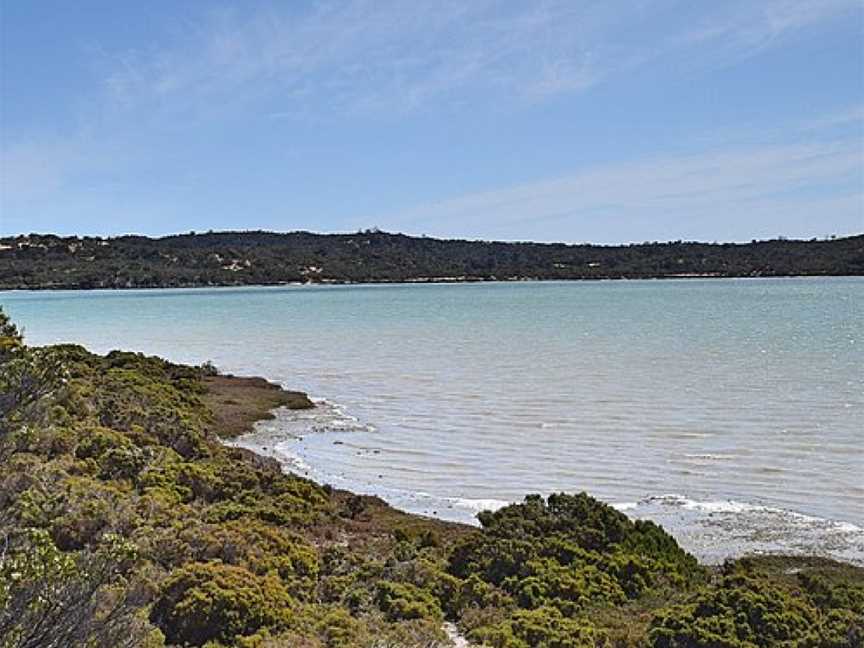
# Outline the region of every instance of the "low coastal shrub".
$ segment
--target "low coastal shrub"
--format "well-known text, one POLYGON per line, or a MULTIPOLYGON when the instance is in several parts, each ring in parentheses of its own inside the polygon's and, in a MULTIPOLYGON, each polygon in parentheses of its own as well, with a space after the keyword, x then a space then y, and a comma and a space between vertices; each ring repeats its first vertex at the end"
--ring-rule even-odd
POLYGON ((284 628, 290 624, 294 602, 279 579, 274 576, 258 576, 244 568, 215 562, 192 563, 173 572, 167 577, 153 606, 150 618, 165 634, 167 640, 174 643, 201 646, 212 640, 230 644, 240 637, 254 634, 264 628, 284 628))
POLYGON ((864 580, 858 574, 851 579, 844 575, 843 570, 830 576, 819 575, 818 567, 811 572, 791 570, 776 576, 749 559, 726 565, 726 573, 710 586, 701 590, 684 603, 661 610, 654 615, 649 632, 650 645, 656 648, 707 648, 720 645, 732 648, 772 647, 791 648, 847 646, 864 646, 864 580))
POLYGON ((376 603, 389 620, 402 620, 438 618, 443 618, 438 602, 430 592, 410 583, 399 583, 388 581, 382 581, 377 584, 376 603))
POLYGON ((539 607, 532 610, 520 610, 507 620, 492 626, 486 626, 471 633, 471 639, 494 648, 600 648, 609 645, 605 633, 597 629, 589 620, 566 617, 555 607, 539 607))
MULTIPOLYGON (((503 594, 494 605, 500 608, 505 600, 515 612, 506 621, 472 627, 470 637, 489 642, 495 637, 495 645, 509 646, 509 634, 517 637, 532 619, 542 627, 555 628, 563 625, 572 636, 595 636, 586 630, 577 634, 573 622, 592 608, 621 606, 647 593, 687 591, 704 579, 704 570, 661 529, 652 523, 634 522, 616 510, 583 493, 575 495, 554 494, 546 498, 528 495, 523 503, 508 506, 496 512, 480 514, 482 530, 459 543, 449 557, 448 572, 459 579, 473 579, 486 587, 478 599, 461 605, 488 606, 489 589, 503 594), (527 616, 524 612, 544 610, 527 616)), ((542 639, 550 645, 556 645, 552 639, 542 639)), ((550 630, 550 636, 563 632, 550 630)))

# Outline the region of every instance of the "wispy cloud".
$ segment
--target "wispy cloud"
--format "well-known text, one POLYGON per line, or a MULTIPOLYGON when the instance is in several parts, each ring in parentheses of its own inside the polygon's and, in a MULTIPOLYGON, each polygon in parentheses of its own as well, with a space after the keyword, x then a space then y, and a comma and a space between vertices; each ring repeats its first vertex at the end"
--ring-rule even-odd
POLYGON ((474 237, 530 238, 540 240, 598 240, 597 232, 605 232, 609 240, 656 240, 685 237, 704 238, 704 231, 723 229, 717 225, 732 216, 739 222, 751 217, 754 235, 768 236, 797 231, 811 231, 818 220, 830 215, 830 223, 843 223, 851 231, 864 231, 864 152, 859 137, 818 143, 766 146, 679 156, 663 156, 584 170, 564 177, 467 195, 372 219, 382 227, 418 233, 474 237), (807 228, 794 220, 810 220, 807 228), (617 227, 616 222, 626 222, 626 228, 617 227))
POLYGON ((323 109, 411 108, 456 91, 526 93, 553 88, 578 87, 590 82, 589 57, 577 32, 570 31, 575 15, 562 24, 564 15, 580 13, 561 5, 519 6, 488 2, 398 2, 354 0, 326 5, 301 13, 268 10, 249 13, 225 12, 208 15, 178 42, 165 45, 156 52, 124 52, 104 81, 110 97, 119 105, 176 103, 197 109, 242 92, 248 97, 266 95, 272 102, 285 101, 285 112, 298 109, 296 104, 316 103, 323 109))
POLYGON ((859 129, 859 133, 864 133, 864 104, 859 104, 805 121, 801 126, 802 130, 810 131, 851 126, 859 129))
POLYGON ((696 26, 684 32, 682 40, 702 44, 715 42, 729 49, 734 49, 745 55, 750 55, 770 45, 780 38, 827 19, 861 9, 860 3, 855 0, 821 0, 817 3, 810 0, 770 0, 765 2, 737 2, 713 3, 713 8, 705 14, 696 26))
POLYGON ((5 147, 0 153, 0 210, 30 199, 51 194, 60 189, 71 180, 81 178, 92 172, 104 171, 119 160, 117 151, 82 136, 46 137, 27 140, 5 147))
MULTIPOLYGON (((62 204, 70 192, 92 192, 118 179, 130 187, 157 187, 157 198, 169 180, 196 163, 181 163, 173 139, 192 132, 204 157, 212 150, 199 144, 227 127, 221 117, 265 121, 265 128, 285 130, 291 120, 366 115, 401 118, 407 112, 452 110, 456 114, 482 108, 516 111, 526 105, 590 91, 598 86, 654 73, 661 82, 741 62, 825 22, 849 15, 862 16, 861 0, 735 0, 695 3, 682 0, 547 0, 525 3, 502 0, 334 0, 309 4, 285 3, 202 12, 194 2, 168 36, 155 38, 150 46, 126 51, 95 49, 97 84, 83 90, 80 132, 4 133, 0 161, 1 222, 11 211, 28 218, 30 205, 62 204), (160 181, 140 180, 150 170, 160 181)), ((577 169, 566 177, 477 193, 358 223, 428 233, 535 238, 580 238, 579 224, 614 218, 625 212, 650 232, 653 217, 662 212, 680 219, 719 218, 731 208, 757 215, 788 206, 797 191, 796 211, 829 209, 861 224, 861 105, 849 109, 793 124, 758 144, 746 125, 739 122, 688 134, 690 149, 700 136, 702 151, 717 151, 718 142, 737 142, 735 150, 680 156, 665 155, 598 168, 577 169)), ((257 136, 256 124, 243 124, 257 136)), ((261 175, 279 173, 270 166, 261 175)))
POLYGON ((452 0, 401 2, 394 0, 343 0, 304 10, 219 11, 187 26, 172 42, 161 43, 151 51, 120 52, 108 58, 104 84, 111 101, 120 106, 146 105, 148 109, 203 110, 222 107, 225 101, 249 101, 266 96, 272 104, 285 104, 272 112, 291 115, 315 105, 315 110, 402 110, 423 107, 434 101, 499 100, 502 96, 527 100, 582 91, 614 75, 672 56, 690 65, 717 66, 748 57, 804 27, 846 12, 859 4, 854 0, 774 0, 713 3, 690 21, 673 22, 677 12, 687 16, 692 4, 668 1, 619 3, 561 0, 530 4, 483 0, 468 3, 452 0))

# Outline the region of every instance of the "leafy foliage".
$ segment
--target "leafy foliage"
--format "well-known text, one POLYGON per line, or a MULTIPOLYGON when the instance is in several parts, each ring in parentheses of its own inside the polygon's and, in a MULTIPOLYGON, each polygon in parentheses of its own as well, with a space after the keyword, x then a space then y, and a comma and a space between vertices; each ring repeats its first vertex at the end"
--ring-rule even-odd
POLYGON ((161 643, 161 634, 149 626, 140 612, 149 595, 147 585, 132 576, 136 558, 134 546, 118 536, 106 534, 95 548, 75 554, 60 551, 45 531, 33 529, 26 533, 26 551, 17 552, 0 564, 0 645, 39 648, 88 645, 97 648, 119 648, 161 643))
POLYGON ((42 412, 35 411, 44 399, 60 387, 66 379, 64 368, 50 351, 25 349, 22 337, 15 326, 0 308, 0 365, 3 369, 0 373, 0 437, 8 433, 13 426, 26 420, 33 422, 40 421, 42 412))
POLYGON ((157 625, 165 629, 167 640, 180 644, 202 645, 213 639, 228 643, 238 636, 252 635, 262 628, 282 628, 288 624, 294 603, 281 581, 274 575, 258 576, 241 567, 214 562, 189 564, 173 572, 163 584, 159 597, 153 607, 151 618, 157 625))
POLYGON ((597 606, 619 606, 648 592, 686 589, 704 577, 694 559, 679 548, 670 536, 651 522, 633 522, 621 513, 583 493, 576 495, 555 494, 545 500, 538 496, 528 496, 523 503, 479 515, 484 531, 461 542, 450 555, 449 572, 460 578, 476 578, 503 593, 511 608, 519 609, 506 621, 472 627, 470 637, 500 646, 518 646, 520 641, 529 641, 529 645, 561 645, 562 637, 589 637, 592 642, 599 636, 586 614, 597 606))
POLYGON ((556 607, 540 607, 530 610, 519 610, 504 622, 472 632, 472 639, 495 648, 595 648, 608 645, 607 636, 603 631, 597 629, 590 621, 573 619, 565 616, 556 607))
POLYGON ((788 575, 773 575, 749 559, 726 565, 725 573, 711 588, 700 591, 685 603, 661 610, 652 621, 650 632, 651 645, 656 648, 695 648, 721 646, 732 648, 773 647, 792 648, 864 645, 864 580, 848 581, 825 578, 824 567, 788 575))

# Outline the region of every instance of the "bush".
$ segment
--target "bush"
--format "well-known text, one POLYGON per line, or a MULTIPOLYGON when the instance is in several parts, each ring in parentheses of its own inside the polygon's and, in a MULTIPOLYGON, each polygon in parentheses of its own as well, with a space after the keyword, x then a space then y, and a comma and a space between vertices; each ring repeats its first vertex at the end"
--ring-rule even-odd
POLYGON ((493 626, 473 631, 468 638, 495 648, 598 648, 608 645, 606 636, 587 620, 568 618, 555 608, 542 607, 535 610, 517 612, 508 620, 493 626))
POLYGON ((718 583, 703 589, 690 601, 685 604, 672 606, 657 613, 651 623, 649 634, 651 646, 655 648, 712 648, 717 645, 732 648, 772 647, 803 648, 813 646, 848 648, 861 645, 860 639, 864 634, 864 613, 844 607, 850 603, 845 597, 848 591, 843 585, 832 586, 822 581, 816 599, 800 587, 773 582, 758 574, 744 570, 723 577, 718 583))
POLYGON ((377 585, 376 603, 381 610, 392 621, 430 618, 435 619, 442 619, 443 615, 437 601, 429 592, 409 583, 398 583, 387 581, 382 581, 377 585))
POLYGON ((150 615, 151 621, 161 629, 170 642, 201 646, 209 641, 232 642, 238 637, 253 634, 264 628, 278 628, 287 626, 291 618, 291 612, 294 602, 276 576, 258 576, 241 567, 212 562, 190 564, 173 572, 164 583, 150 615))

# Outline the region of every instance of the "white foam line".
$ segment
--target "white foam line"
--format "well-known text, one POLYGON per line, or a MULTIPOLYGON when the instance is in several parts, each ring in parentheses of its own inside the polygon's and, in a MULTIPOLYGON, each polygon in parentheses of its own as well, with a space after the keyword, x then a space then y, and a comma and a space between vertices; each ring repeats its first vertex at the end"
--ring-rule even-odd
MULTIPOLYGON (((255 431, 230 443, 275 458, 287 470, 313 479, 321 483, 332 483, 356 492, 380 496, 398 508, 424 515, 477 524, 476 514, 485 510, 496 510, 513 503, 505 499, 436 496, 427 492, 402 490, 388 487, 384 480, 346 476, 344 472, 331 474, 318 470, 301 456, 302 446, 296 442, 307 434, 326 433, 337 435, 375 431, 374 426, 362 423, 358 417, 348 414, 344 406, 324 398, 314 397, 317 409, 305 411, 275 410, 276 419, 256 423, 255 431)), ((668 515, 661 510, 650 511, 650 507, 686 511, 698 516, 676 530, 674 521, 670 530, 683 541, 696 530, 705 522, 727 519, 737 527, 756 530, 774 527, 799 530, 807 551, 812 551, 813 534, 847 545, 853 550, 864 541, 864 529, 850 522, 830 520, 785 509, 733 500, 697 500, 678 493, 667 493, 643 498, 637 501, 614 502, 610 505, 634 519, 645 517, 661 522, 668 515)), ((721 546, 709 541, 707 546, 701 542, 689 549, 708 559, 723 553, 721 546)), ((729 539, 742 551, 762 551, 759 541, 750 543, 734 537, 729 539)), ((728 460, 735 456, 720 454, 685 455, 690 460, 728 460)), ((796 551, 795 540, 788 538, 776 546, 770 545, 770 551, 796 551)), ((844 550, 815 548, 817 552, 833 555, 842 554, 844 550)), ((557 425, 554 420, 545 425, 557 425)), ((841 559, 858 560, 849 556, 841 559)))
POLYGON ((666 494, 657 496, 650 496, 641 500, 639 504, 657 503, 678 506, 687 510, 702 511, 709 513, 725 513, 736 514, 752 512, 757 513, 766 513, 796 519, 805 522, 831 525, 835 529, 850 533, 864 533, 864 529, 850 522, 833 520, 809 515, 791 510, 730 500, 718 500, 700 501, 691 499, 679 494, 666 494))

